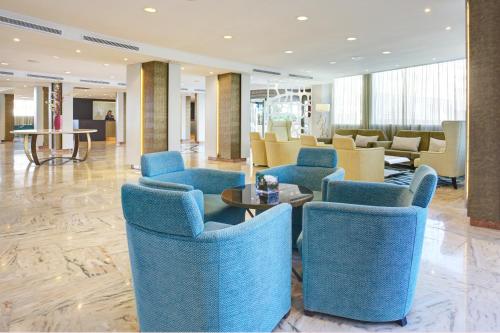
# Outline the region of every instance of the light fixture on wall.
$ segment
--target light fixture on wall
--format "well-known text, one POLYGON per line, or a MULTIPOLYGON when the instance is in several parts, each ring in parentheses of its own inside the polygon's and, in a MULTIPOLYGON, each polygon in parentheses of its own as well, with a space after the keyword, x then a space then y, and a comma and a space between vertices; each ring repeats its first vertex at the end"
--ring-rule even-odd
POLYGON ((329 137, 328 120, 328 113, 330 112, 331 106, 330 104, 316 104, 315 106, 315 110, 318 114, 317 123, 317 125, 320 131, 320 137, 329 137))

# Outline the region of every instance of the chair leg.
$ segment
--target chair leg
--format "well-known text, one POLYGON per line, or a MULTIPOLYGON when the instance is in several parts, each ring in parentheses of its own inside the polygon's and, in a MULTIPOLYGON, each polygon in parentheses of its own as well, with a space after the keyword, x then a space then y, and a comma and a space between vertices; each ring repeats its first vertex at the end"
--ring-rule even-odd
POLYGON ((458 188, 457 183, 457 179, 456 177, 452 177, 451 180, 452 180, 452 184, 454 188, 455 189, 457 189, 458 188))
POLYGON ((396 321, 398 325, 399 324, 402 328, 403 327, 407 325, 407 318, 405 317, 400 320, 396 321))
POLYGON ((314 316, 314 312, 307 310, 304 309, 304 313, 305 315, 310 317, 314 316))
POLYGON ((290 310, 284 315, 283 319, 287 319, 289 316, 291 312, 291 310, 290 310))

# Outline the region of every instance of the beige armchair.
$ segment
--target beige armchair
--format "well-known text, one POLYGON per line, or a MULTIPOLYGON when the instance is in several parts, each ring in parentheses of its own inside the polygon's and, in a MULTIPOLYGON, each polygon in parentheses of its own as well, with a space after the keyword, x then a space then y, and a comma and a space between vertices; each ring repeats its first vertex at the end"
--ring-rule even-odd
POLYGON ((338 160, 338 167, 345 168, 345 179, 348 180, 383 182, 384 180, 384 148, 356 148, 354 140, 351 138, 333 138, 333 145, 337 152, 338 160))
POLYGON ((292 139, 291 136, 291 132, 292 122, 288 120, 274 120, 270 119, 269 118, 267 131, 270 132, 275 133, 279 141, 289 141, 292 139))
POLYGON ((324 145, 326 144, 322 142, 318 142, 316 137, 312 135, 301 135, 300 137, 300 141, 302 146, 311 147, 327 147, 331 148, 333 146, 329 145, 324 145))
POLYGON ((279 141, 276 133, 269 132, 265 134, 264 140, 267 158, 267 163, 269 167, 271 167, 295 163, 300 149, 300 140, 288 141, 279 141))
POLYGON ((250 142, 252 155, 252 159, 253 165, 258 166, 267 166, 267 158, 265 146, 265 141, 263 140, 258 132, 251 132, 250 135, 250 142))
POLYGON ((422 151, 420 154, 420 158, 415 159, 414 163, 415 167, 422 165, 427 165, 435 169, 438 175, 451 178, 454 188, 457 188, 456 178, 465 175, 466 155, 466 121, 444 121, 442 125, 444 133, 446 144, 444 152, 436 152, 422 151))

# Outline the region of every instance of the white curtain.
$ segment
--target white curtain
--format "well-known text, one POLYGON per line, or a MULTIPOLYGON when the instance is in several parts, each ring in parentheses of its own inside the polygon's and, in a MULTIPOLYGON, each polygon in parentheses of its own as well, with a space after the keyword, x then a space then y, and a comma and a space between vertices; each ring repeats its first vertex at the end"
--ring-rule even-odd
POLYGON ((337 79, 334 80, 333 87, 333 95, 332 124, 333 128, 357 128, 362 125, 363 103, 363 76, 355 76, 337 79))
POLYGON ((464 120, 466 116, 466 68, 465 59, 448 62, 414 67, 391 71, 372 74, 371 81, 371 98, 370 127, 384 129, 390 138, 400 129, 431 130, 441 130, 441 122, 445 120, 464 120))

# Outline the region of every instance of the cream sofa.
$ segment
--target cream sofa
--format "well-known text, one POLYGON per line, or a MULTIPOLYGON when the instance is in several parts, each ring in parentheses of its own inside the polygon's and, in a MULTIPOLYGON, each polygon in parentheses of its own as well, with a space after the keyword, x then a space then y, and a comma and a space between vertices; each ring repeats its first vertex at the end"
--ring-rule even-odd
POLYGON ((337 152, 338 160, 338 166, 345 169, 345 180, 351 180, 361 181, 384 182, 384 148, 356 148, 354 140, 350 138, 333 138, 333 145, 337 152))
POLYGON ((265 145, 265 141, 263 140, 258 132, 251 132, 250 135, 250 142, 252 155, 252 159, 253 165, 258 166, 267 166, 267 158, 265 145))
POLYGON ((276 134, 278 140, 281 141, 288 141, 292 140, 291 133, 292 122, 288 120, 275 120, 269 119, 268 124, 267 132, 271 132, 276 134))
POLYGON ((332 148, 332 146, 330 145, 326 145, 326 144, 322 142, 318 142, 317 138, 315 136, 311 135, 301 135, 300 138, 301 145, 305 147, 327 147, 332 148))
POLYGON ((415 159, 414 162, 415 167, 422 165, 427 165, 435 169, 438 175, 451 178, 454 188, 457 188, 456 178, 465 175, 466 155, 466 121, 444 121, 442 125, 444 132, 444 137, 446 144, 444 152, 434 152, 424 151, 420 152, 420 158, 415 159))
POLYGON ((295 163, 301 146, 299 140, 285 141, 279 141, 276 133, 269 132, 265 134, 264 140, 267 158, 267 163, 269 167, 271 167, 295 163))

